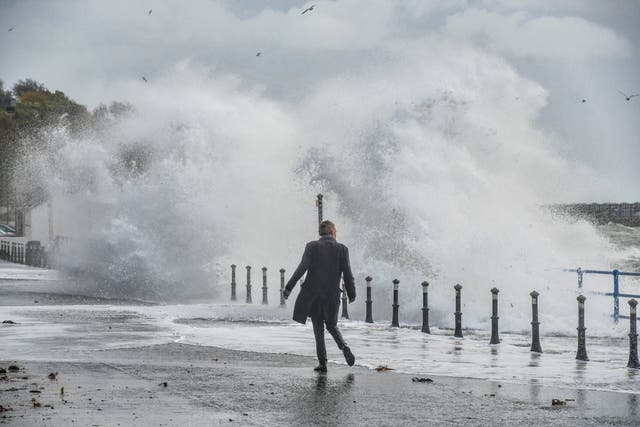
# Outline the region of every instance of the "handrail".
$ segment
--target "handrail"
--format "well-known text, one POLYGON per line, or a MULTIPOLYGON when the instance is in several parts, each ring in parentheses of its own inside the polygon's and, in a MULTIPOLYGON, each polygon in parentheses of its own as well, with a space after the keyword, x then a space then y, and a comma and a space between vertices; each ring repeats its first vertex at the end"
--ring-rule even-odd
POLYGON ((611 293, 593 292, 600 295, 613 296, 614 302, 614 309, 613 316, 616 323, 618 322, 619 318, 625 318, 625 316, 621 316, 619 312, 619 298, 640 298, 640 295, 621 293, 619 287, 619 276, 633 276, 640 277, 640 272, 622 272, 616 269, 610 271, 604 270, 599 270, 583 269, 579 267, 576 269, 565 269, 562 271, 578 273, 578 288, 582 290, 583 284, 583 274, 592 274, 613 275, 613 292, 611 293))

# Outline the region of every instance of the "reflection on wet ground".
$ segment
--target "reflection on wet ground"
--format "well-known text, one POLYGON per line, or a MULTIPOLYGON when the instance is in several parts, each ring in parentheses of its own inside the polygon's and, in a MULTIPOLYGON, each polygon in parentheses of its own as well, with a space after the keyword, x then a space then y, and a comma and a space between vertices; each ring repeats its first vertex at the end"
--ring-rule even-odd
MULTIPOLYGON (((399 372, 464 377, 537 385, 550 385, 573 388, 586 388, 640 393, 638 370, 627 369, 628 342, 621 338, 588 338, 589 362, 575 362, 576 341, 574 337, 542 337, 544 353, 530 353, 530 336, 502 333, 500 345, 488 345, 489 333, 467 330, 463 339, 451 337, 449 331, 433 329, 434 334, 426 335, 413 328, 391 328, 386 324, 367 324, 355 321, 340 322, 343 333, 356 355, 358 364, 373 368, 384 364, 399 372)), ((39 358, 54 354, 63 356, 70 351, 77 352, 161 343, 179 342, 197 345, 225 347, 234 350, 296 354, 315 357, 313 336, 310 325, 301 325, 278 319, 217 320, 215 313, 226 319, 235 317, 214 305, 132 306, 106 305, 69 305, 59 306, 0 307, 0 320, 11 319, 19 324, 0 326, 0 339, 5 344, 0 350, 0 357, 18 351, 26 357, 39 358)), ((341 352, 328 341, 329 360, 344 364, 341 352)), ((328 389, 336 384, 322 384, 320 376, 314 387, 323 386, 328 389)))

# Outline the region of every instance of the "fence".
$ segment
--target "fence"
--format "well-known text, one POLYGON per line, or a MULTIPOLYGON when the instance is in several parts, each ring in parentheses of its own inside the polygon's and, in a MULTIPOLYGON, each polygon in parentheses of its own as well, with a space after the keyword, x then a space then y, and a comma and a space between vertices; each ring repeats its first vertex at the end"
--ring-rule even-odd
POLYGON ((45 247, 41 245, 39 241, 29 241, 25 243, 0 240, 0 259, 14 263, 27 265, 31 266, 49 268, 48 258, 48 254, 45 247))
POLYGON ((584 279, 584 274, 613 275, 613 292, 603 292, 593 291, 592 293, 597 295, 612 296, 613 298, 613 318, 617 324, 620 318, 628 318, 628 316, 620 315, 619 304, 619 298, 640 298, 640 294, 620 293, 620 282, 619 280, 620 276, 631 276, 640 277, 640 272, 623 272, 616 269, 610 271, 604 270, 596 270, 586 269, 584 270, 580 268, 574 269, 566 269, 565 271, 577 273, 578 289, 581 291, 583 287, 584 279))

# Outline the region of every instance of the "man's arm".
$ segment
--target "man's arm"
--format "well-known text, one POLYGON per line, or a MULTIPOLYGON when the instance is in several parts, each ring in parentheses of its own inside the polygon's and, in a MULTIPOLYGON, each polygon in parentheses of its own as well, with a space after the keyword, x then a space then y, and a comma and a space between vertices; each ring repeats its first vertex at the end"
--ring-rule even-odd
POLYGON ((302 258, 297 268, 292 275, 285 286, 284 295, 286 299, 292 291, 296 284, 302 276, 308 269, 311 263, 311 254, 310 243, 308 243, 305 248, 302 258))
POLYGON ((348 298, 350 303, 355 301, 356 297, 356 292, 354 278, 351 269, 348 248, 343 245, 344 250, 343 255, 342 272, 344 283, 348 298))

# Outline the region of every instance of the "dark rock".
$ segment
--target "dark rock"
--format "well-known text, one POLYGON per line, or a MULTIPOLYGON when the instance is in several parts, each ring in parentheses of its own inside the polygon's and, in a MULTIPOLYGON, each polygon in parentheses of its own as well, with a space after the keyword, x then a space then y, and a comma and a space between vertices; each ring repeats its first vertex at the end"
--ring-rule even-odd
POLYGON ((430 378, 422 377, 413 377, 412 380, 412 382, 429 383, 435 382, 434 381, 434 380, 430 378))
POLYGON ((8 367, 8 371, 11 372, 18 372, 20 368, 16 365, 11 365, 8 367))
POLYGON ((5 320, 1 322, 3 323, 1 324, 15 324, 17 323, 11 320, 5 320))
POLYGON ((48 377, 51 380, 56 380, 57 378, 58 372, 53 372, 49 374, 48 377))
POLYGON ((560 399, 552 399, 552 406, 562 406, 566 405, 566 402, 560 399))

